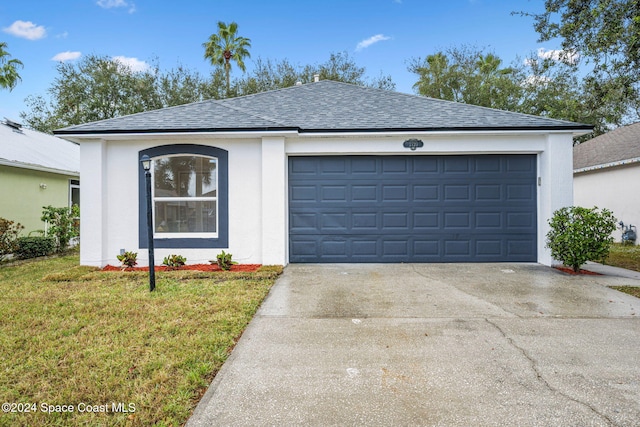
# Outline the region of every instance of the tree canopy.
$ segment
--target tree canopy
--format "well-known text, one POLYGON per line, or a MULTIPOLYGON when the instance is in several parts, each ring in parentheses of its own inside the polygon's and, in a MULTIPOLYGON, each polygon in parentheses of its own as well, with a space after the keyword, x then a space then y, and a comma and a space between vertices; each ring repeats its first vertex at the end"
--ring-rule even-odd
POLYGON ((7 50, 8 46, 7 42, 0 42, 0 87, 11 91, 21 79, 17 69, 23 68, 23 63, 17 59, 9 59, 12 57, 7 50))
POLYGON ((603 104, 609 106, 604 113, 607 122, 614 126, 636 121, 640 118, 640 2, 636 0, 544 0, 545 11, 539 14, 520 12, 521 15, 534 17, 534 28, 540 36, 540 42, 560 39, 564 55, 571 55, 580 59, 572 64, 576 67, 580 66, 589 70, 584 82, 585 97, 593 104, 603 104))
POLYGON ((516 58, 510 66, 504 66, 502 59, 495 54, 475 47, 464 46, 454 47, 429 55, 424 59, 419 58, 411 60, 408 69, 417 75, 418 79, 414 87, 419 94, 436 98, 517 112, 585 123, 594 125, 596 134, 604 132, 610 119, 616 114, 606 114, 612 108, 610 104, 597 103, 588 90, 587 82, 580 80, 577 70, 568 63, 550 58, 541 58, 534 53, 524 60, 516 58))
POLYGON ((162 71, 157 63, 145 71, 133 71, 127 66, 107 56, 89 55, 74 63, 59 63, 56 68, 57 76, 47 91, 48 96, 30 95, 25 102, 30 111, 19 113, 22 120, 30 128, 49 133, 58 128, 140 112, 210 99, 220 99, 231 96, 239 96, 292 86, 299 82, 305 83, 313 81, 313 74, 320 74, 322 78, 387 89, 394 89, 390 76, 368 79, 364 67, 359 67, 347 53, 331 54, 328 60, 320 64, 295 66, 287 61, 257 60, 254 68, 248 76, 230 82, 228 91, 225 70, 221 67, 214 68, 209 76, 204 76, 181 65, 167 71, 162 71))
POLYGON ((286 58, 280 61, 266 60, 259 58, 255 61, 254 68, 246 77, 236 82, 236 95, 244 95, 293 86, 298 82, 304 84, 313 82, 314 75, 318 75, 321 80, 330 80, 388 90, 396 89, 390 75, 373 78, 366 77, 366 68, 358 66, 353 58, 346 52, 331 53, 325 62, 317 64, 308 64, 303 66, 291 64, 286 58))
MULTIPOLYGON (((48 90, 49 98, 48 102, 42 95, 30 96, 25 101, 31 111, 20 113, 21 117, 30 128, 50 133, 57 128, 94 121, 202 100, 213 97, 216 92, 211 90, 209 82, 199 74, 180 66, 167 72, 161 72, 158 64, 145 71, 133 71, 130 67, 107 56, 88 55, 76 63, 59 63, 56 68, 58 75, 48 90)), ((222 78, 218 72, 218 82, 223 82, 222 78)))

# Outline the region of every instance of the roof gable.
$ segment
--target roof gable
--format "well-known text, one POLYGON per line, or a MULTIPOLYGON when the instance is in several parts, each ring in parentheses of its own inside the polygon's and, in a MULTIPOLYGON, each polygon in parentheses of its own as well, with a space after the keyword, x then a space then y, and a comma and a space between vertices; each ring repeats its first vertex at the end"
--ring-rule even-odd
POLYGON ((312 83, 240 97, 220 100, 211 100, 74 126, 58 130, 55 134, 66 135, 76 135, 94 133, 165 132, 242 131, 296 130, 301 133, 326 132, 387 132, 391 131, 482 130, 542 129, 553 130, 591 130, 591 126, 582 124, 498 110, 424 97, 325 80, 312 83))
POLYGON ((581 144, 575 146, 573 152, 574 170, 578 170, 598 166, 610 165, 620 163, 634 159, 640 159, 640 123, 636 123, 628 126, 621 127, 591 139, 581 144))

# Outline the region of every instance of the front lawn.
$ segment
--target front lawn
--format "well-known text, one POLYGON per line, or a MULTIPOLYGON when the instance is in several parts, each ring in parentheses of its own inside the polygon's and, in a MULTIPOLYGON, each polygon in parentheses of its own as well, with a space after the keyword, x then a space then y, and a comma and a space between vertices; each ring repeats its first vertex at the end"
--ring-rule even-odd
POLYGON ((0 268, 0 402, 14 404, 4 408, 0 418, 0 426, 57 426, 80 425, 131 426, 180 426, 187 420, 201 396, 272 286, 282 268, 269 268, 253 273, 174 271, 157 273, 156 291, 149 293, 147 272, 104 272, 78 265, 78 257, 74 255, 0 268))
MULTIPOLYGON (((636 245, 623 245, 619 243, 616 243, 612 245, 609 256, 606 260, 606 264, 640 272, 640 246, 636 245)), ((619 287, 611 287, 614 289, 634 296, 640 298, 640 287, 624 286, 619 287)))
POLYGON ((617 243, 612 245, 610 253, 606 260, 606 264, 640 272, 640 245, 624 245, 617 243))

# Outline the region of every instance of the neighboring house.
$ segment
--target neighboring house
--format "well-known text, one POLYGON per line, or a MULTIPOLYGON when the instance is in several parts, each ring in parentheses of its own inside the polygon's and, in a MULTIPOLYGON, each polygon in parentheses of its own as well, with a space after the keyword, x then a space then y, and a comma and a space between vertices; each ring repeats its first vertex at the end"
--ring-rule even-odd
POLYGON ((20 124, 5 119, 0 125, 0 217, 20 223, 25 227, 21 235, 27 235, 31 232, 45 229, 45 225, 41 218, 44 206, 66 207, 74 203, 79 204, 79 192, 80 148, 77 144, 43 133, 23 128, 20 124))
POLYGON ((572 137, 592 130, 590 126, 329 81, 322 81, 238 98, 201 102, 60 129, 55 134, 81 144, 82 204, 81 213, 81 264, 101 266, 118 263, 116 256, 123 250, 137 251, 143 263, 147 256, 147 241, 145 176, 139 161, 144 154, 153 158, 153 196, 156 260, 173 253, 185 256, 189 263, 208 262, 223 250, 233 253, 233 259, 243 263, 284 264, 291 262, 538 262, 549 265, 553 262, 545 243, 547 220, 555 209, 572 204, 572 137))
MULTIPOLYGON (((596 137, 574 147, 574 203, 576 206, 606 208, 612 211, 618 221, 633 225, 640 226, 640 122, 627 126, 621 127, 596 137)), ((619 242, 621 237, 620 229, 614 235, 619 242)))

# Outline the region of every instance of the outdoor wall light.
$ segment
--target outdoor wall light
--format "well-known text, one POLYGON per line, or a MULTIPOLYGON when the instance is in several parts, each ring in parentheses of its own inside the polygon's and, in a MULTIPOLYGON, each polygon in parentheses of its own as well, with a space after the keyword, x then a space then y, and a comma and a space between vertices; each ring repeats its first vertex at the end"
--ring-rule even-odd
POLYGON ((416 149, 416 148, 420 148, 424 146, 424 144, 422 140, 416 139, 409 139, 405 141, 404 141, 403 145, 405 148, 409 148, 413 151, 417 150, 416 149))
POLYGON ((149 275, 150 291, 155 290, 155 270, 153 228, 151 193, 151 158, 147 155, 143 155, 140 160, 140 162, 145 173, 146 189, 147 219, 148 246, 149 258, 149 275))

